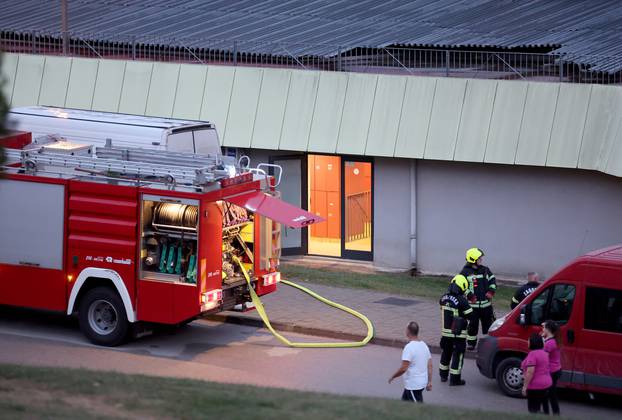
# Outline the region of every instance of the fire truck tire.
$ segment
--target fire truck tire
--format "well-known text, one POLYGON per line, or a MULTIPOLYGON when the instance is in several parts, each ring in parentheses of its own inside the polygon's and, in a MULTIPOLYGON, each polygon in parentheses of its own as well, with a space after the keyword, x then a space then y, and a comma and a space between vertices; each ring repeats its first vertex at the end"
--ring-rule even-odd
POLYGON ((520 398, 522 397, 521 391, 523 384, 523 380, 521 366, 521 359, 514 357, 507 357, 498 364, 496 371, 496 378, 500 389, 507 395, 511 397, 520 398))
POLYGON ((105 346, 116 346, 124 342, 128 334, 129 328, 129 324, 123 302, 117 292, 107 287, 97 287, 87 292, 80 301, 78 317, 81 330, 92 343, 105 346))

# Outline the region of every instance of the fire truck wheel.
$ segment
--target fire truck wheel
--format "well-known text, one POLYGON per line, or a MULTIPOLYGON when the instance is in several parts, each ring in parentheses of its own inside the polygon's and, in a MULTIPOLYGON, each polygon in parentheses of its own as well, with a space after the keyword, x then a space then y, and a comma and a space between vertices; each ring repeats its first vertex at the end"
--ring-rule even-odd
POLYGON ((496 370, 496 376, 499 387, 507 396, 519 398, 522 397, 521 391, 523 384, 523 379, 521 367, 521 359, 514 357, 507 357, 500 362, 496 370))
POLYGON ((79 306, 79 320, 80 328, 89 340, 95 344, 107 346, 116 346, 122 343, 128 334, 129 324, 123 302, 117 293, 109 288, 105 287, 97 287, 87 292, 85 296, 81 299, 79 306))

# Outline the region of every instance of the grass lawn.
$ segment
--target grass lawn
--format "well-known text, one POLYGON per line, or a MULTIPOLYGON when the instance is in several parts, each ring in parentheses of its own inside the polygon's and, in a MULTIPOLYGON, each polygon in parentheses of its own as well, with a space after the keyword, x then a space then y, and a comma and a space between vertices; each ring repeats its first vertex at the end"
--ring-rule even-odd
POLYGON ((475 410, 456 409, 427 405, 417 406, 396 400, 348 397, 316 393, 301 392, 270 388, 223 384, 181 379, 175 379, 58 368, 38 368, 0 364, 0 418, 10 419, 127 418, 169 418, 260 419, 376 419, 381 418, 404 419, 468 419, 479 420, 488 416, 502 416, 506 420, 531 418, 526 415, 487 412, 475 410))
MULTIPOLYGON (((310 268, 288 263, 282 263, 280 267, 283 277, 291 280, 332 286, 346 288, 354 288, 400 295, 431 299, 436 301, 446 291, 450 279, 446 277, 419 276, 415 277, 411 276, 407 273, 381 273, 365 274, 327 269, 310 268)), ((509 311, 510 300, 515 291, 515 287, 499 285, 494 301, 495 307, 504 312, 509 311)))

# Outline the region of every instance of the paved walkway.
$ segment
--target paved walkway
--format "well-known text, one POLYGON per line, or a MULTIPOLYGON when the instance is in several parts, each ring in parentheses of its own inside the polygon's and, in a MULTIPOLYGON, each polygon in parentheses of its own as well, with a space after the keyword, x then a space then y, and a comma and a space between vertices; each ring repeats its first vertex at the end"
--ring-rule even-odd
MULTIPOLYGON (((439 351, 438 346, 440 339, 440 311, 437 301, 413 297, 406 297, 355 289, 339 288, 308 283, 301 283, 326 298, 361 312, 371 320, 375 328, 374 343, 391 346, 402 346, 406 343, 405 328, 409 321, 417 321, 420 326, 420 337, 435 351, 439 351)), ((345 339, 362 339, 366 333, 365 325, 358 319, 344 312, 326 305, 297 289, 281 284, 276 292, 261 298, 271 322, 278 330, 345 339)), ((261 325, 261 321, 257 312, 253 310, 245 313, 225 312, 209 318, 250 325, 261 325)), ((502 315, 498 309, 497 316, 502 315)))

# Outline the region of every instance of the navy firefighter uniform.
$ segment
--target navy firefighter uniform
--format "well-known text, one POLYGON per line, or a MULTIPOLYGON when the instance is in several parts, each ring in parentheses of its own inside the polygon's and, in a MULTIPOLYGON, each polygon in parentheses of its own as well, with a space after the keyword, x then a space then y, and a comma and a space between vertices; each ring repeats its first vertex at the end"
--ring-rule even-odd
POLYGON ((473 320, 469 325, 467 339, 467 345, 470 350, 474 349, 477 343, 478 329, 481 321, 482 334, 487 334, 490 327, 494 320, 494 313, 492 303, 492 299, 497 289, 496 280, 489 268, 481 264, 481 259, 484 255, 483 251, 478 248, 470 248, 466 253, 466 259, 467 263, 459 273, 468 279, 469 286, 467 295, 471 307, 474 311, 473 320))
POLYGON ((449 286, 447 293, 440 298, 441 316, 442 325, 440 346, 442 351, 440 356, 439 371, 441 382, 445 382, 449 379, 451 386, 465 385, 465 381, 461 379, 461 374, 466 346, 467 328, 472 320, 473 310, 470 306, 464 294, 468 289, 468 280, 462 275, 457 275, 452 280, 449 286))

